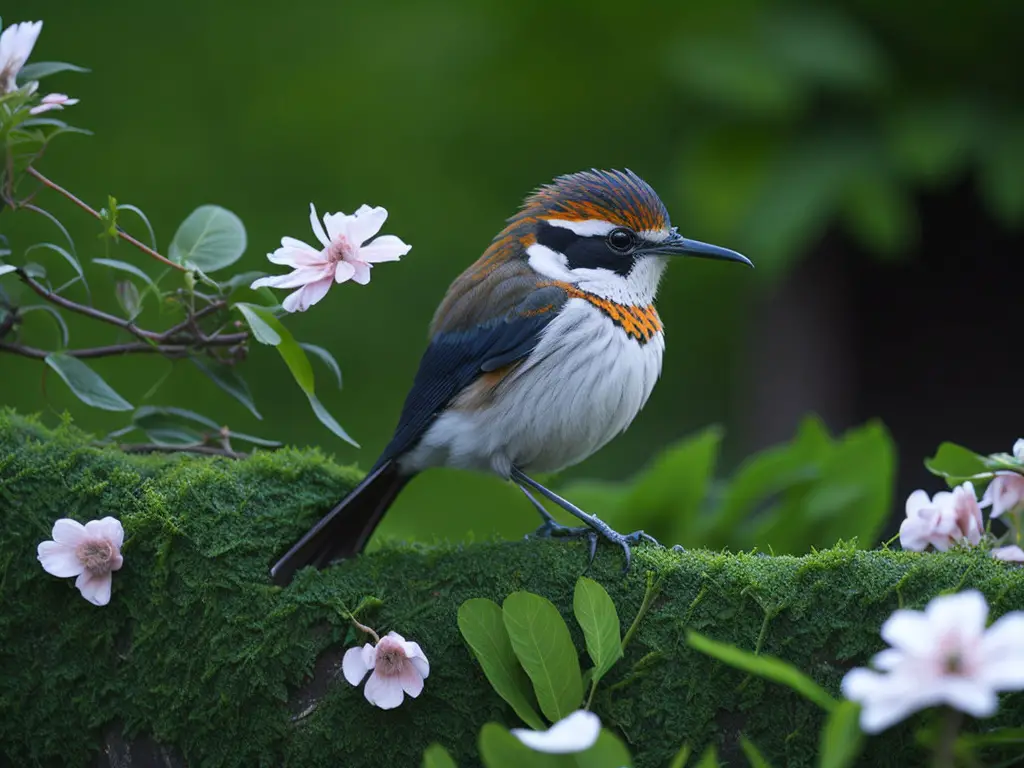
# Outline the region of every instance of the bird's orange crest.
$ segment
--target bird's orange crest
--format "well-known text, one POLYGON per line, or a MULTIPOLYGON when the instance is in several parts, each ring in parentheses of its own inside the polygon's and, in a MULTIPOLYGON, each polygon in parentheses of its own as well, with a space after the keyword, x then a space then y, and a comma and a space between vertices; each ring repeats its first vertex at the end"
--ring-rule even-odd
POLYGON ((669 217, 664 205, 651 187, 629 169, 622 171, 593 170, 564 175, 556 178, 552 183, 541 187, 524 201, 523 213, 539 218, 557 218, 573 221, 602 220, 637 231, 660 230, 669 227, 669 217))

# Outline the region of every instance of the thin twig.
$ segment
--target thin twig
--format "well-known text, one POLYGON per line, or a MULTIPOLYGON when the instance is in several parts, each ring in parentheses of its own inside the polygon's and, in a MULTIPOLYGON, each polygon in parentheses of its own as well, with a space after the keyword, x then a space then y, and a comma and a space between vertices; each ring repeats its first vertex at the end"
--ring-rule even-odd
MULTIPOLYGON (((25 171, 45 185, 62 195, 97 219, 103 221, 101 214, 72 193, 46 177, 30 165, 25 171)), ((116 231, 119 237, 150 256, 165 264, 181 271, 187 271, 185 267, 170 260, 121 229, 117 226, 116 231)))
POLYGON ((115 447, 127 453, 176 453, 181 452, 212 456, 220 456, 233 459, 241 459, 246 458, 247 454, 201 444, 191 444, 178 446, 150 443, 144 444, 120 444, 115 447))
MULTIPOLYGON (((84 359, 118 356, 129 354, 160 354, 170 359, 177 359, 185 357, 194 350, 212 347, 229 347, 247 340, 248 334, 240 333, 223 336, 207 338, 192 344, 151 344, 143 342, 137 342, 62 351, 69 356, 84 359)), ((51 353, 45 350, 8 342, 0 342, 0 351, 10 352, 25 357, 35 359, 44 359, 51 353)))
POLYGON ((176 335, 187 330, 202 318, 207 316, 227 307, 227 303, 222 301, 217 301, 194 313, 184 320, 176 325, 160 334, 161 340, 165 341, 170 339, 176 335))

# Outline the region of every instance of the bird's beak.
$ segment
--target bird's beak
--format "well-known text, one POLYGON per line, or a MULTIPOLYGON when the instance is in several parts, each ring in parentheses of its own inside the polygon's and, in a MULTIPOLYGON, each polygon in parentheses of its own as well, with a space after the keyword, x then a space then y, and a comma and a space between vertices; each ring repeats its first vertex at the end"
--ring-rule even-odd
POLYGON ((674 232, 670 237, 658 245, 646 250, 647 253, 654 255, 679 255, 739 262, 754 267, 753 263, 746 257, 735 251, 722 247, 699 241, 686 238, 674 232))

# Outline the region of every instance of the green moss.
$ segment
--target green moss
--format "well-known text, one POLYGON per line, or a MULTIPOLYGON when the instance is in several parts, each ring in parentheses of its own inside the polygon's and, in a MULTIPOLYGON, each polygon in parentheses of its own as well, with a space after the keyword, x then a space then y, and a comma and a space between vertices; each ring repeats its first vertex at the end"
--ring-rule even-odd
MULTIPOLYGON (((581 649, 582 637, 571 617, 572 587, 587 562, 584 545, 549 542, 492 542, 463 547, 395 545, 321 572, 303 572, 287 590, 269 585, 269 564, 358 478, 358 472, 336 467, 316 451, 285 450, 236 462, 180 456, 138 457, 89 446, 88 437, 67 424, 53 432, 11 413, 0 414, 0 755, 13 764, 84 765, 121 734, 173 747, 190 764, 209 766, 299 765, 306 766, 417 765, 423 747, 439 740, 466 766, 475 764, 476 733, 487 719, 514 724, 514 715, 490 689, 459 636, 455 616, 461 601, 477 595, 501 601, 510 591, 524 588, 549 597, 563 611, 581 649), (338 613, 339 600, 353 608, 366 595, 383 602, 360 617, 380 631, 394 629, 420 642, 432 663, 424 694, 391 712, 371 708, 342 678, 332 679, 342 648, 356 640, 338 613), (42 572, 34 552, 59 516, 88 520, 106 515, 120 517, 128 535, 110 606, 96 608, 81 599, 71 582, 42 572), (296 719, 313 697, 316 708, 296 719), (307 686, 313 671, 320 691, 307 686)), ((801 558, 637 549, 632 573, 622 578, 618 553, 602 547, 591 575, 607 587, 627 624, 643 600, 645 570, 655 569, 664 577, 662 592, 626 654, 600 687, 594 709, 631 744, 639 766, 663 766, 684 740, 698 747, 714 741, 730 764, 745 765, 736 745, 740 731, 747 735, 775 765, 813 765, 822 712, 782 687, 749 678, 687 649, 685 628, 788 659, 834 692, 844 672, 880 648, 878 626, 895 607, 921 605, 940 591, 975 586, 988 595, 996 615, 1024 605, 1024 573, 976 552, 940 556, 860 551, 842 547, 801 558)), ((902 726, 870 742, 864 765, 914 765, 912 730, 902 726)), ((1020 723, 1024 717, 1024 696, 1008 696, 996 723, 1020 723)))

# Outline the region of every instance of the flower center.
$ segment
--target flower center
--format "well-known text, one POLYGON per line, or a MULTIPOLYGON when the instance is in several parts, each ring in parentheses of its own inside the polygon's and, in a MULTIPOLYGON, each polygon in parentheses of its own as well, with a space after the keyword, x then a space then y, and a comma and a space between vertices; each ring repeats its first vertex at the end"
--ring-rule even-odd
POLYGON ((110 572, 114 555, 114 547, 110 542, 104 539, 90 539, 79 544, 76 550, 76 555, 86 570, 95 575, 101 575, 110 572))
POLYGON ((375 670, 383 676, 388 677, 401 674, 405 667, 407 659, 404 650, 400 644, 390 638, 385 637, 379 643, 376 650, 375 670))
POLYGON ((326 255, 329 262, 333 263, 337 263, 345 260, 346 256, 351 256, 353 250, 351 244, 346 235, 341 234, 332 239, 331 244, 328 246, 326 255))

